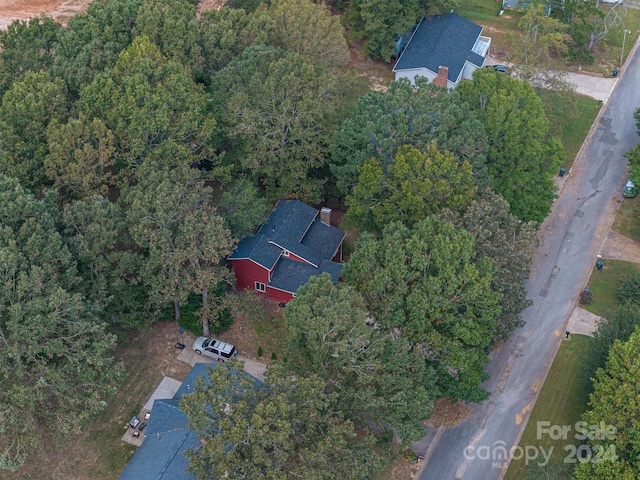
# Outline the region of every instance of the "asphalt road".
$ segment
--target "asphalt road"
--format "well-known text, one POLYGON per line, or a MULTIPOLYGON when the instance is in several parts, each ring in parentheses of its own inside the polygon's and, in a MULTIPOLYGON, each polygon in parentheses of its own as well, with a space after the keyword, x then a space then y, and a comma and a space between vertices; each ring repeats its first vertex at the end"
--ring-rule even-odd
POLYGON ((527 290, 533 305, 524 312, 525 326, 514 332, 509 342, 493 354, 488 370, 491 377, 483 386, 493 394, 482 404, 474 405, 468 418, 453 428, 444 430, 433 447, 420 474, 421 479, 445 480, 456 479, 489 480, 502 478, 508 465, 501 453, 517 444, 558 347, 578 295, 582 291, 612 222, 626 178, 626 160, 622 155, 639 142, 632 113, 640 104, 640 57, 637 48, 627 62, 616 86, 605 105, 574 167, 569 173, 551 214, 541 229, 541 241, 527 290))

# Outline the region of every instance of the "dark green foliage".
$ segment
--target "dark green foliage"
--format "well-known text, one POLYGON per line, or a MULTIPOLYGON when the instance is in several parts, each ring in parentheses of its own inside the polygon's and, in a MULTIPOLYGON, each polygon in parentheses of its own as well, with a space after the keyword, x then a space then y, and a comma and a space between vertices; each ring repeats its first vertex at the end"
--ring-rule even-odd
POLYGON ((357 35, 365 40, 365 47, 368 54, 380 58, 388 63, 395 53, 395 36, 402 35, 417 23, 424 14, 424 4, 419 0, 350 0, 347 6, 347 16, 357 35))
POLYGON ((23 186, 40 189, 47 184, 43 166, 48 150, 46 134, 48 124, 53 120, 65 121, 69 114, 70 104, 64 82, 58 78, 51 78, 47 72, 27 72, 22 79, 13 83, 9 89, 4 93, 0 107, 0 168, 3 173, 18 179, 23 186))
POLYGON ((95 309, 97 314, 106 319, 110 331, 119 333, 134 328, 146 328, 151 320, 147 310, 148 293, 139 274, 140 266, 144 259, 140 253, 118 247, 129 244, 131 240, 128 236, 123 213, 118 206, 98 195, 67 205, 61 218, 65 229, 65 242, 75 257, 82 280, 82 290, 95 309))
POLYGON ((0 469, 16 470, 33 452, 42 431, 49 430, 60 434, 79 430, 91 416, 104 408, 106 398, 113 393, 122 373, 122 366, 114 364, 110 353, 116 339, 105 332, 105 325, 94 315, 95 309, 78 290, 79 281, 72 256, 56 228, 58 215, 54 194, 48 193, 43 200, 38 200, 14 180, 0 175, 0 216, 2 223, 0 230, 0 276, 4 279, 0 287, 0 376, 2 384, 0 391, 1 422, 0 427, 0 469))
POLYGON ((263 351, 262 347, 260 346, 258 346, 257 353, 258 357, 262 357, 263 351))
POLYGON ((533 222, 523 223, 510 212, 509 205, 501 196, 487 189, 480 192, 474 200, 461 215, 448 211, 443 212, 441 216, 450 221, 459 228, 463 228, 471 234, 475 241, 474 246, 477 257, 488 257, 496 270, 491 283, 492 290, 501 293, 501 311, 497 318, 497 329, 493 342, 494 344, 506 340, 511 332, 522 324, 521 312, 531 304, 524 286, 530 275, 531 267, 538 241, 537 230, 533 222))
POLYGON ((55 46, 56 57, 53 69, 54 75, 61 77, 65 80, 71 92, 77 95, 81 88, 91 83, 95 75, 114 66, 121 51, 125 49, 134 38, 133 29, 138 11, 144 0, 126 0, 122 1, 98 0, 90 4, 86 14, 72 17, 67 28, 60 31, 58 42, 55 46))
POLYGON ((487 396, 480 386, 485 377, 483 366, 487 361, 486 352, 496 333, 496 318, 500 313, 500 294, 491 290, 494 269, 487 257, 475 259, 473 238, 468 232, 436 217, 428 217, 410 229, 401 224, 391 223, 383 232, 381 239, 368 234, 362 235, 343 273, 345 281, 359 291, 365 300, 368 310, 379 325, 391 331, 397 331, 413 345, 421 350, 425 358, 437 371, 438 385, 442 393, 455 399, 478 401, 487 396))
MULTIPOLYGON (((190 294, 185 302, 180 305, 180 317, 179 322, 181 326, 195 335, 200 337, 203 333, 203 327, 200 315, 202 307, 202 299, 200 295, 190 294)), ((210 320, 210 332, 217 335, 226 331, 230 327, 233 322, 233 317, 230 308, 222 306, 217 314, 217 317, 210 320)), ((223 302, 226 284, 221 281, 215 291, 211 292, 212 297, 209 299, 212 303, 219 304, 223 302)))
POLYGON ((249 179, 241 178, 237 178, 227 185, 223 186, 223 192, 218 204, 218 208, 221 215, 225 220, 232 234, 236 238, 241 239, 252 234, 257 227, 265 222, 270 210, 270 206, 264 197, 261 196, 257 188, 249 179))
POLYGON ((380 459, 371 450, 372 438, 357 436, 352 424, 343 420, 342 414, 333 407, 333 396, 324 390, 324 382, 316 376, 294 377, 274 363, 270 364, 265 380, 266 385, 255 386, 254 378, 237 373, 243 369, 240 362, 233 360, 209 369, 209 381, 199 377, 193 393, 182 397, 179 408, 188 416, 188 425, 198 433, 202 443, 185 454, 189 460, 189 471, 199 479, 222 478, 238 479, 247 478, 286 478, 359 480, 380 464, 380 459))
POLYGON ((372 158, 377 158, 385 169, 392 163, 399 147, 403 145, 410 145, 422 152, 426 151, 429 144, 435 140, 439 150, 453 153, 455 160, 461 164, 466 160, 473 168, 475 182, 485 187, 487 181, 484 175, 485 167, 486 136, 482 124, 474 118, 468 107, 456 94, 447 92, 419 79, 416 89, 407 81, 393 82, 388 92, 370 92, 359 98, 353 116, 346 119, 334 136, 331 147, 331 170, 337 181, 337 185, 344 195, 350 194, 359 177, 359 167, 372 158))
POLYGON ((285 196, 298 198, 315 203, 321 198, 321 190, 324 180, 312 179, 313 173, 326 164, 328 141, 336 126, 336 116, 343 106, 343 93, 335 75, 324 64, 317 64, 301 55, 261 45, 247 48, 242 56, 234 61, 217 75, 213 83, 217 99, 225 113, 224 126, 228 135, 244 148, 244 155, 239 159, 243 171, 248 171, 264 185, 268 197, 272 200, 285 196))
POLYGON ((609 351, 614 342, 618 340, 625 342, 637 326, 640 326, 640 312, 637 304, 631 303, 624 303, 618 307, 613 318, 603 318, 598 321, 597 328, 594 334, 595 344, 588 357, 586 377, 590 380, 598 368, 604 367, 609 351))
POLYGON ((290 334, 286 346, 287 357, 296 373, 300 375, 319 375, 326 383, 326 391, 334 393, 337 408, 343 411, 348 418, 364 426, 368 422, 392 424, 405 443, 419 439, 424 433, 421 422, 429 416, 438 391, 435 385, 435 372, 427 364, 419 349, 414 347, 405 338, 395 338, 387 328, 375 329, 371 323, 362 297, 353 289, 342 283, 335 286, 327 273, 319 277, 312 277, 309 282, 298 290, 296 297, 285 309, 285 317, 290 334))
POLYGON ((487 155, 487 171, 493 179, 493 189, 509 203, 512 213, 522 220, 541 222, 548 214, 555 198, 556 188, 551 177, 556 174, 564 156, 560 142, 557 138, 548 139, 548 123, 541 100, 529 84, 506 75, 499 75, 485 69, 477 69, 472 82, 463 82, 457 90, 483 124, 489 147, 487 155))
POLYGON ((616 293, 619 299, 623 302, 628 302, 633 303, 640 306, 640 274, 634 274, 622 282, 616 293))
POLYGON ((592 435, 587 441, 591 452, 598 452, 598 461, 579 462, 574 473, 575 480, 622 480, 639 478, 640 439, 638 433, 640 426, 640 418, 638 414, 639 400, 637 384, 640 373, 640 329, 636 328, 627 341, 616 341, 611 348, 604 367, 597 371, 594 380, 594 390, 589 399, 589 408, 581 417, 587 426, 600 426, 599 435, 592 435))
POLYGON ((226 66, 235 58, 239 56, 252 42, 247 29, 250 18, 244 10, 237 10, 230 8, 220 8, 222 9, 203 12, 200 22, 200 41, 204 63, 203 67, 209 78, 226 66))
POLYGON ((133 32, 136 36, 146 35, 153 43, 159 47, 164 56, 190 69, 193 74, 202 70, 203 60, 201 49, 199 44, 200 26, 196 18, 196 2, 184 0, 151 0, 143 3, 137 13, 136 22, 133 32))
POLYGON ((0 96, 16 81, 22 79, 27 72, 36 72, 49 70, 53 64, 54 58, 54 44, 61 26, 49 17, 35 17, 27 21, 17 20, 10 24, 6 30, 0 30, 0 96))
POLYGON ((434 141, 426 147, 424 153, 409 145, 399 147, 394 159, 388 165, 383 165, 379 159, 372 158, 359 168, 359 181, 345 202, 349 208, 346 218, 347 222, 361 229, 379 232, 388 224, 395 221, 401 222, 409 227, 432 214, 437 214, 444 208, 460 210, 470 203, 477 189, 472 179, 472 167, 467 161, 457 162, 450 152, 440 153, 434 141))

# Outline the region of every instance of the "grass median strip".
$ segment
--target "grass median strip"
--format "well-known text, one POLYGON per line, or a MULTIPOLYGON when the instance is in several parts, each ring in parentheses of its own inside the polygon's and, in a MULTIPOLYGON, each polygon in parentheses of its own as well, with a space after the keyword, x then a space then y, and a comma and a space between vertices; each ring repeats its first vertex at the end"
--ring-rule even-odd
POLYGON ((518 448, 514 450, 514 455, 504 480, 523 480, 560 477, 571 473, 576 460, 575 447, 581 443, 577 438, 576 423, 580 421, 581 414, 586 410, 588 397, 588 382, 583 373, 586 358, 593 343, 593 338, 581 335, 571 335, 569 339, 565 339, 559 349, 524 432, 518 448), (516 460, 520 452, 522 457, 516 460))

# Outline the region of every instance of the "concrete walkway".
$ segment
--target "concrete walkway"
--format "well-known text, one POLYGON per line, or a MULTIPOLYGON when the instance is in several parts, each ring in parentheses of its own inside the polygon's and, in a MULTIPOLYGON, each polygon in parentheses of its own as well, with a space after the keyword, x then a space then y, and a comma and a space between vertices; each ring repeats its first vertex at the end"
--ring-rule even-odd
POLYGON ((604 259, 622 260, 638 264, 640 264, 640 244, 632 239, 613 230, 612 229, 609 233, 600 253, 604 259))
MULTIPOLYGON (((574 91, 582 95, 588 96, 602 102, 607 101, 617 82, 618 78, 610 77, 604 77, 600 74, 583 71, 577 72, 564 72, 561 76, 573 87, 574 91)), ((498 58, 489 56, 486 61, 486 66, 497 65, 502 65, 511 66, 512 64, 502 61, 498 58)))
MULTIPOLYGON (((598 322, 602 318, 576 305, 567 324, 566 330, 573 334, 578 334, 592 336, 596 329, 598 322)), ((556 331, 556 336, 560 336, 564 335, 564 332, 556 331)))

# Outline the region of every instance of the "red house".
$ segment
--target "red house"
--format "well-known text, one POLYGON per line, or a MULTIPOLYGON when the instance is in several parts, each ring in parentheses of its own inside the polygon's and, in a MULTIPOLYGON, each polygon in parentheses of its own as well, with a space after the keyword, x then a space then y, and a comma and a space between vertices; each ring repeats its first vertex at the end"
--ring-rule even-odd
POLYGON ((330 225, 330 209, 324 208, 320 211, 298 200, 279 200, 266 221, 254 236, 243 238, 229 258, 237 280, 237 290, 253 289, 278 302, 287 302, 294 298, 298 288, 306 283, 311 276, 316 276, 326 272, 330 274, 334 282, 338 281, 342 267, 342 244, 345 237, 344 232, 330 225))

